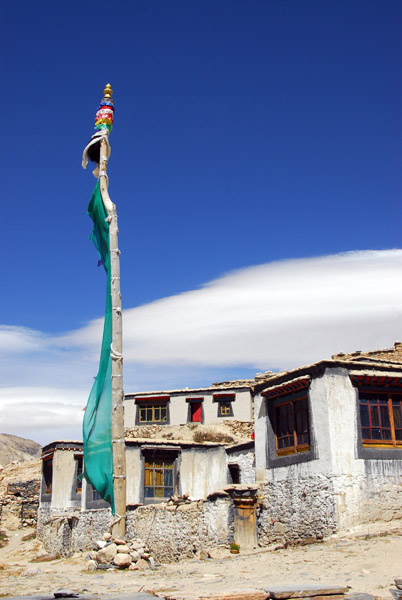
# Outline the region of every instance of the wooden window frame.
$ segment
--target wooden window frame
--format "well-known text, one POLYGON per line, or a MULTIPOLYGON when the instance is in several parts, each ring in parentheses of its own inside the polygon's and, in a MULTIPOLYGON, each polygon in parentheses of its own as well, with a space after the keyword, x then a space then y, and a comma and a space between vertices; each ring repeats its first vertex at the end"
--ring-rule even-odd
POLYGON ((143 458, 143 500, 145 504, 154 504, 168 501, 171 496, 177 494, 177 464, 178 452, 164 449, 158 450, 150 450, 144 451, 143 458), (161 490, 162 494, 150 496, 146 495, 146 488, 153 489, 154 493, 156 489, 161 490), (171 473, 171 481, 172 485, 165 485, 165 473, 171 473), (157 472, 160 478, 160 471, 162 475, 162 485, 155 485, 158 479, 157 472), (152 473, 150 480, 153 485, 146 485, 148 481, 147 472, 152 473), (165 494, 166 488, 170 490, 167 496, 165 494), (165 467, 165 463, 171 465, 169 468, 165 467), (164 465, 158 467, 158 463, 164 465))
MULTIPOLYGON (((358 388, 359 396, 359 411, 361 434, 362 444, 363 448, 383 448, 388 449, 393 448, 402 449, 402 440, 396 440, 395 422, 393 406, 393 400, 400 403, 400 410, 402 414, 402 394, 391 390, 379 389, 377 392, 374 388, 363 387, 358 388), (368 429, 372 431, 376 429, 380 431, 382 435, 386 430, 390 431, 391 439, 375 438, 370 438, 364 437, 363 430, 368 429), (386 403, 381 405, 377 403, 379 420, 378 425, 373 424, 373 412, 370 408, 369 399, 376 400, 386 399, 386 403), (389 427, 383 426, 380 406, 386 407, 389 423, 389 427), (363 426, 362 415, 362 409, 364 406, 368 407, 369 426, 363 426)), ((374 402, 371 406, 375 407, 374 402)))
POLYGON ((284 399, 275 403, 273 407, 273 429, 275 437, 275 441, 276 455, 279 457, 297 454, 299 454, 310 451, 310 447, 311 441, 308 396, 307 395, 293 399, 284 399), (288 405, 291 409, 293 424, 293 430, 291 434, 293 437, 293 445, 287 446, 283 448, 279 448, 278 437, 278 422, 279 420, 278 409, 282 408, 288 405), (299 443, 298 438, 303 432, 298 431, 298 424, 296 416, 295 407, 298 404, 303 402, 307 405, 303 411, 306 419, 308 439, 308 442, 299 443))
POLYGON ((170 397, 168 396, 159 396, 155 397, 136 398, 135 402, 137 407, 136 418, 136 425, 139 426, 147 425, 151 424, 166 425, 170 423, 169 407, 170 397), (141 418, 145 411, 148 411, 151 410, 151 420, 144 420, 141 418), (162 411, 165 411, 163 418, 162 416, 162 411))

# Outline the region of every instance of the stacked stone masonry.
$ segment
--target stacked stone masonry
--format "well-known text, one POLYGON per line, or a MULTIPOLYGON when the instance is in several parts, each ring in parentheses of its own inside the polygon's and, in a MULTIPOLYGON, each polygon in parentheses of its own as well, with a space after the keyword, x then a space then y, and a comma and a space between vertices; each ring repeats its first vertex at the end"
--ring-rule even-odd
MULTIPOLYGON (((140 506, 127 511, 126 539, 142 538, 150 549, 154 558, 159 562, 173 562, 190 557, 203 548, 208 548, 233 541, 233 528, 231 514, 231 501, 227 498, 216 498, 215 500, 190 502, 176 505, 167 503, 148 506, 140 506)), ((92 545, 108 530, 113 520, 110 509, 103 509, 82 512, 78 511, 57 511, 50 509, 41 509, 38 524, 38 536, 49 553, 66 556, 78 550, 91 549, 92 545)))
POLYGON ((276 543, 297 543, 307 539, 320 539, 331 534, 336 531, 336 512, 333 494, 333 482, 331 477, 319 476, 313 476, 302 478, 295 478, 291 480, 273 481, 260 486, 260 507, 257 522, 259 545, 266 546, 276 543))
POLYGON ((39 505, 39 500, 40 482, 37 480, 31 480, 27 481, 21 481, 9 483, 7 487, 7 491, 5 497, 0 500, 1 504, 1 513, 2 519, 8 516, 16 517, 20 522, 22 526, 31 526, 36 525, 39 505))

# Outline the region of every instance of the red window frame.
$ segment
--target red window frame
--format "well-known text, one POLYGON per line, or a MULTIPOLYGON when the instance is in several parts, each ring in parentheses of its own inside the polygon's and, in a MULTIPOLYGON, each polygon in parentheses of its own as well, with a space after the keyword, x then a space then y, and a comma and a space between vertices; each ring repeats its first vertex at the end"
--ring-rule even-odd
POLYGON ((359 404, 361 431, 362 441, 363 447, 388 447, 402 448, 402 395, 391 391, 359 389, 359 404))

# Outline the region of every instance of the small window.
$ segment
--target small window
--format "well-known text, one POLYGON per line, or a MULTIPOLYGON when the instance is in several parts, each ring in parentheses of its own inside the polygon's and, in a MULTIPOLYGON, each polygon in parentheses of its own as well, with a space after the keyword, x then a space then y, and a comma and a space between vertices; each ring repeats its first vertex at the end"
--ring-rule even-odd
POLYGON ((235 400, 235 394, 217 394, 213 396, 213 402, 218 402, 218 408, 217 417, 233 417, 233 403, 235 400))
POLYGON ((276 448, 277 456, 310 451, 309 415, 308 417, 308 399, 305 397, 292 400, 283 401, 274 405, 274 423, 273 423, 276 442, 276 448))
POLYGON ((144 457, 144 498, 145 502, 156 502, 166 500, 175 493, 175 460, 177 457, 177 453, 154 451, 152 452, 147 452, 144 457))
POLYGON ((50 456, 43 459, 43 476, 44 494, 52 494, 52 488, 53 466, 53 456, 50 456))
POLYGON ((75 492, 79 494, 83 493, 82 492, 82 484, 83 462, 83 456, 81 455, 75 455, 76 467, 76 477, 75 492))
POLYGON ((98 501, 102 499, 100 494, 96 489, 92 488, 92 499, 91 497, 92 502, 98 501))
POLYGON ((234 463, 229 463, 228 466, 229 483, 236 484, 240 484, 240 468, 238 464, 234 463))
POLYGON ((363 390, 359 390, 359 398, 361 429, 363 446, 368 447, 374 446, 381 447, 402 447, 402 394, 398 394, 389 392, 370 392, 363 390))
POLYGON ((136 424, 141 425, 150 423, 167 424, 169 423, 169 412, 168 405, 169 397, 154 397, 156 398, 136 399, 137 409, 137 415, 136 424))

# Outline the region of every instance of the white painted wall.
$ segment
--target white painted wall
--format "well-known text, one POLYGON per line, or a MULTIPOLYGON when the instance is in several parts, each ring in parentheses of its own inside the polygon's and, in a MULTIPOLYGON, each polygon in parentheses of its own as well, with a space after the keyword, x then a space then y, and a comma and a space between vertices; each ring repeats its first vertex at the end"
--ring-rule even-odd
POLYGON ((130 428, 135 426, 136 410, 135 400, 132 398, 125 398, 124 405, 124 422, 125 428, 130 428))
POLYGON ((127 504, 136 504, 141 502, 142 492, 141 485, 142 487, 142 471, 141 452, 140 447, 126 446, 126 484, 127 504))
MULTIPOLYGON (((188 407, 187 398, 199 398, 203 401, 204 423, 218 423, 222 421, 222 417, 218 417, 218 403, 213 401, 213 395, 223 393, 235 393, 235 400, 232 404, 233 410, 233 417, 223 417, 231 420, 248 421, 252 421, 252 398, 249 390, 242 390, 238 391, 234 390, 217 388, 217 389, 194 393, 190 390, 185 393, 170 394, 169 411, 171 425, 179 425, 188 423, 188 407)), ((135 404, 135 398, 127 398, 125 401, 125 412, 124 416, 126 429, 135 426, 137 408, 135 404)), ((169 393, 160 392, 161 395, 169 395, 169 393)), ((143 396, 149 398, 153 396, 143 396)))
MULTIPOLYGON (((226 454, 223 447, 205 448, 200 447, 192 448, 183 448, 178 458, 177 468, 179 473, 180 486, 179 490, 181 494, 187 494, 193 500, 206 498, 208 494, 221 488, 227 484, 227 473, 226 454)), ((142 502, 143 492, 143 469, 142 452, 140 447, 128 446, 126 450, 127 485, 127 504, 134 504, 142 502)))
POLYGON ((216 448, 204 449, 195 448, 187 449, 183 449, 181 456, 180 473, 181 494, 189 494, 190 499, 194 500, 199 499, 205 499, 211 493, 218 490, 227 485, 227 473, 226 454, 223 447, 214 447, 216 448))
POLYGON ((268 419, 265 398, 259 394, 254 397, 254 421, 255 443, 255 460, 256 482, 262 482, 267 481, 267 447, 268 425, 268 419))
POLYGON ((71 499, 71 495, 72 487, 75 483, 75 471, 76 463, 73 450, 58 450, 56 449, 53 456, 53 472, 52 489, 51 508, 61 508, 70 507, 76 504, 71 499))

